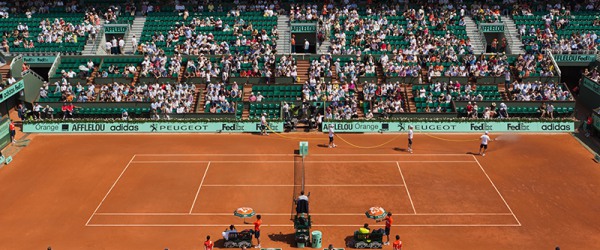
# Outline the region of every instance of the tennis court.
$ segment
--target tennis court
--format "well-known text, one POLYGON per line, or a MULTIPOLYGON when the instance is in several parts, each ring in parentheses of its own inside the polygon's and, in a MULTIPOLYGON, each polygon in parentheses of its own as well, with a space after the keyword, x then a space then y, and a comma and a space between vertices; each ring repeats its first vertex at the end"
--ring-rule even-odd
POLYGON ((291 248, 293 241, 293 201, 302 187, 310 194, 313 229, 323 231, 323 243, 341 247, 361 224, 370 223, 374 229, 384 225, 365 218, 364 214, 370 206, 381 206, 394 213, 393 234, 400 234, 411 249, 438 249, 450 243, 460 243, 462 249, 493 249, 508 248, 546 249, 556 246, 584 249, 600 246, 599 231, 600 195, 595 191, 600 175, 591 154, 583 149, 570 135, 523 135, 493 144, 485 158, 470 154, 477 149, 476 135, 440 135, 436 138, 423 136, 416 137, 413 155, 402 151, 406 139, 395 135, 342 135, 344 139, 357 145, 377 145, 395 139, 384 146, 371 149, 357 148, 340 141, 334 150, 322 146, 326 141, 321 134, 311 134, 301 139, 310 142, 309 155, 303 161, 295 154, 300 138, 267 137, 252 135, 39 135, 16 157, 14 162, 0 172, 1 213, 0 249, 40 249, 50 245, 57 249, 93 248, 116 249, 146 248, 151 249, 199 249, 201 240, 208 234, 218 239, 221 231, 231 224, 241 229, 250 227, 232 214, 237 207, 250 207, 263 216, 263 247, 291 248), (14 235, 30 235, 29 240, 14 235))

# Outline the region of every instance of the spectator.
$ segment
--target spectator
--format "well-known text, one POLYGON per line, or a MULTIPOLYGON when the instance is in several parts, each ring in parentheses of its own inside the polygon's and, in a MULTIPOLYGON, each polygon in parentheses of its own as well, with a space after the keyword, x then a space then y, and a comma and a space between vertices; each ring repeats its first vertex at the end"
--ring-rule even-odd
POLYGON ((505 103, 501 103, 499 107, 498 114, 499 118, 509 118, 508 110, 507 109, 507 105, 505 103))
POLYGON ((46 105, 46 106, 43 110, 44 114, 44 118, 47 118, 54 119, 54 109, 48 105, 46 105))
POLYGON ((33 110, 33 115, 35 120, 41 119, 42 118, 41 116, 41 112, 43 107, 38 103, 34 103, 33 110))
POLYGON ((547 114, 547 106, 545 102, 542 102, 541 106, 538 109, 538 110, 541 114, 541 116, 539 117, 544 118, 547 114))

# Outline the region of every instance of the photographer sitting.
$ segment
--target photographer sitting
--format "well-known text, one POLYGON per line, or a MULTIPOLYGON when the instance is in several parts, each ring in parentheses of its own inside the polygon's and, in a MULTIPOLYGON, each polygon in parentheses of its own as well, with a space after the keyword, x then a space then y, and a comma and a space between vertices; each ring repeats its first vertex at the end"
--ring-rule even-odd
POLYGON ((222 233, 223 238, 227 241, 228 239, 229 241, 229 234, 232 233, 237 233, 237 231, 234 225, 230 225, 228 229, 227 229, 223 232, 222 233))

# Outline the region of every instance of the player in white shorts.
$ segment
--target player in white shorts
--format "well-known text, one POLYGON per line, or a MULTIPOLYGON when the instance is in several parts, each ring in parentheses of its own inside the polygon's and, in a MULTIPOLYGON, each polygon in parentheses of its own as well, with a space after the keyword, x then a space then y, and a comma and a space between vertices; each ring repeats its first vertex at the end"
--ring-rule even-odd
POLYGON ((481 141, 479 152, 479 155, 485 156, 485 153, 488 147, 488 143, 491 141, 493 141, 489 136, 489 132, 487 131, 485 131, 484 135, 483 135, 480 137, 481 141))
POLYGON ((332 124, 329 124, 328 132, 329 138, 329 143, 328 147, 331 148, 335 148, 337 146, 334 142, 334 138, 335 134, 334 134, 335 132, 332 124))

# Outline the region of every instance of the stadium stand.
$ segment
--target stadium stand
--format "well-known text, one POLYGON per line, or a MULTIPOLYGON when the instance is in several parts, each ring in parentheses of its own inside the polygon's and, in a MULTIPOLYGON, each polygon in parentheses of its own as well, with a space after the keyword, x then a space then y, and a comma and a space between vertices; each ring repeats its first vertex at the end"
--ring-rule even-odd
MULTIPOLYGON (((144 118, 181 113, 197 113, 201 114, 234 113, 238 119, 255 119, 265 112, 269 118, 281 118, 284 102, 299 108, 303 103, 319 103, 320 111, 325 118, 354 119, 415 113, 441 113, 462 115, 466 102, 509 102, 507 109, 512 114, 530 114, 518 109, 519 103, 542 101, 568 102, 574 99, 571 93, 561 82, 557 65, 544 49, 560 53, 597 50, 599 42, 596 33, 600 24, 597 12, 571 8, 531 9, 518 2, 493 1, 482 3, 452 4, 451 8, 422 2, 403 5, 379 3, 359 9, 355 4, 330 3, 325 5, 291 4, 289 15, 284 15, 287 2, 276 5, 217 4, 193 5, 178 3, 172 6, 146 2, 142 3, 92 0, 75 12, 53 7, 47 13, 13 14, 1 20, 0 28, 4 33, 5 52, 18 53, 33 52, 62 53, 38 99, 42 103, 70 101, 107 103, 111 105, 115 102, 140 102, 148 107, 125 107, 126 111, 144 118), (514 20, 528 53, 513 55, 502 53, 474 55, 466 31, 465 20, 472 17, 476 23, 502 23, 507 15, 514 20), (124 56, 77 56, 89 40, 96 43, 103 39, 91 39, 104 24, 124 23, 132 24, 136 14, 146 15, 136 54, 124 56), (320 50, 329 53, 308 55, 284 54, 277 50, 278 26, 292 24, 279 22, 277 17, 284 17, 295 23, 317 22, 318 32, 329 32, 320 50), (55 39, 36 41, 39 34, 58 32, 56 28, 71 34, 62 38, 61 46, 56 46, 55 39), (163 100, 151 100, 156 91, 161 92, 163 100), (25 40, 32 40, 33 46, 25 45, 25 40)), ((118 115, 123 111, 112 105, 110 110, 80 108, 79 115, 118 115)), ((596 70, 587 73, 593 80, 598 78, 596 70)), ((495 40, 505 48, 507 40, 495 40)))

